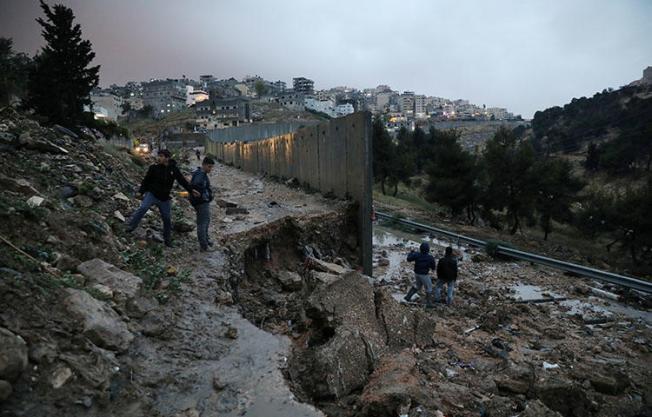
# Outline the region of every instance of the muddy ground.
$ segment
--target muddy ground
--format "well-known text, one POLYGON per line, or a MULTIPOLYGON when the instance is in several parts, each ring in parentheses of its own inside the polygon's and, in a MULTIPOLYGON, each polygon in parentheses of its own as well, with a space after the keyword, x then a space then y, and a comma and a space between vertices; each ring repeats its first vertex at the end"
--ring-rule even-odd
MULTIPOLYGON (((426 238, 439 253, 447 243, 378 226, 375 231, 374 279, 357 273, 356 233, 348 205, 277 182, 218 164, 211 180, 218 191, 212 210, 211 232, 217 251, 199 254, 192 226, 193 211, 182 198, 175 199, 175 248, 162 250, 158 215, 148 215, 135 235, 125 235, 118 211, 124 218, 139 204, 130 194, 145 167, 127 154, 103 147, 98 141, 79 147, 73 139, 10 114, 0 124, 7 141, 0 150, 0 177, 8 187, 2 191, 2 236, 14 246, 2 245, 0 298, 0 416, 516 416, 649 416, 652 403, 650 356, 652 348, 648 299, 529 264, 495 260, 468 248, 454 246, 462 260, 455 304, 427 309, 418 303, 405 305, 398 302, 411 283, 410 267, 404 260, 407 251, 426 238), (27 130, 35 138, 47 138, 40 144, 19 144, 18 137, 27 130), (25 202, 36 194, 45 198, 40 206, 28 207, 25 202), (78 190, 74 197, 62 195, 70 184, 78 190), (614 292, 620 300, 602 298, 614 292)), ((186 173, 196 164, 180 155, 186 173)))

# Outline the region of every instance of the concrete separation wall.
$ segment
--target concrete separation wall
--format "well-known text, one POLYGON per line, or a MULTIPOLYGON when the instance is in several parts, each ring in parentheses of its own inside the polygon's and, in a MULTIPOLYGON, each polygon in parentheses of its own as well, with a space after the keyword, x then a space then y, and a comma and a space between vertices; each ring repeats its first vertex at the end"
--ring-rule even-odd
POLYGON ((308 125, 315 125, 319 122, 310 123, 297 123, 293 122, 289 123, 269 123, 246 125, 235 127, 209 130, 207 134, 212 141, 217 142, 225 142, 248 141, 261 140, 276 136, 294 132, 299 129, 308 125))
POLYGON ((358 204, 358 221, 360 254, 365 274, 371 275, 372 247, 371 212, 372 208, 371 133, 371 115, 367 112, 359 112, 348 116, 313 126, 301 128, 293 132, 276 135, 263 139, 256 137, 251 141, 224 142, 212 140, 210 133, 206 145, 206 152, 216 156, 221 161, 249 172, 260 173, 287 179, 295 178, 302 183, 325 194, 332 194, 343 199, 351 199, 358 204))

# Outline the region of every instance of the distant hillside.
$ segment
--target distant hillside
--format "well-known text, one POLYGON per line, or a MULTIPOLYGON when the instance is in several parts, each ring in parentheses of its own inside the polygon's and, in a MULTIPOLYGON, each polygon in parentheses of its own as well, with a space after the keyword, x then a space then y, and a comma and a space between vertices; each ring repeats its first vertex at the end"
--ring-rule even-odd
POLYGON ((638 170, 649 171, 652 157, 652 85, 645 82, 636 82, 617 90, 608 89, 596 94, 590 98, 583 97, 574 99, 562 107, 556 106, 536 113, 531 123, 535 148, 542 152, 561 152, 568 153, 587 149, 588 169, 598 170, 602 169, 617 173, 638 170))

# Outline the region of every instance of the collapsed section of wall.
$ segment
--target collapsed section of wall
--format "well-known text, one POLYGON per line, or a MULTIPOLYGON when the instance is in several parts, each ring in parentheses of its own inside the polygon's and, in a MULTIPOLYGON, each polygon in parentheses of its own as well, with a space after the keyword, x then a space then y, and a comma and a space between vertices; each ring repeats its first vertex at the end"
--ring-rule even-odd
POLYGON ((340 198, 353 200, 359 207, 358 214, 359 240, 363 270, 367 274, 371 274, 372 243, 371 232, 372 177, 371 166, 371 115, 367 112, 360 112, 313 126, 301 128, 294 132, 253 141, 244 136, 238 141, 226 143, 206 140, 206 152, 214 155, 221 161, 249 172, 261 173, 282 178, 295 178, 301 182, 325 194, 332 194, 340 198))

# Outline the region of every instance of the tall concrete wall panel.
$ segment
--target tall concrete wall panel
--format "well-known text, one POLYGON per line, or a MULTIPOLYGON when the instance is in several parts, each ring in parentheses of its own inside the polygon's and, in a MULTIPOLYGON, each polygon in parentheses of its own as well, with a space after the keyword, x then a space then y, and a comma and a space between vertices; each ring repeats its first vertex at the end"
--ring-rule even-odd
POLYGON ((220 160, 249 172, 261 173, 282 178, 294 178, 325 194, 332 193, 339 198, 352 200, 358 203, 361 257, 365 273, 371 274, 371 203, 372 187, 371 164, 371 115, 366 112, 359 112, 346 117, 315 125, 301 128, 291 133, 283 133, 261 140, 258 133, 249 142, 245 136, 242 141, 232 142, 216 141, 209 138, 206 143, 206 150, 220 160))

